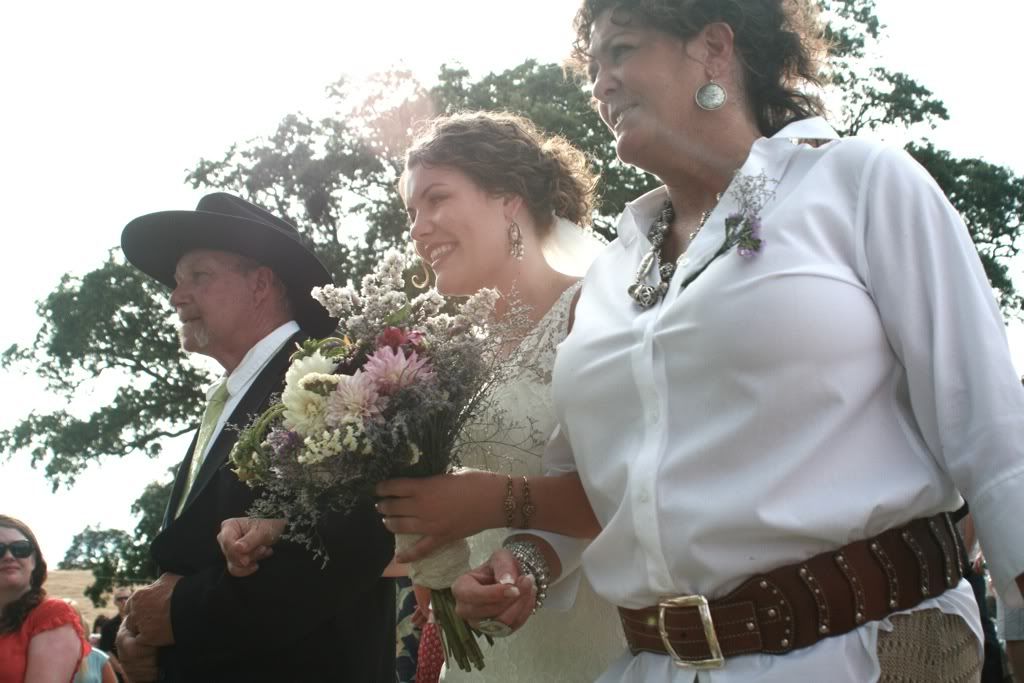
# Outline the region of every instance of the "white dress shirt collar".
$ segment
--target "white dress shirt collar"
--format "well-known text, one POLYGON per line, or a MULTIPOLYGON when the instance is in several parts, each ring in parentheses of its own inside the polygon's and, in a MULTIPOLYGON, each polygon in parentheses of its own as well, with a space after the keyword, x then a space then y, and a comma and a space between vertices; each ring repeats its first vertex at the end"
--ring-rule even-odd
MULTIPOLYGON (((280 326, 259 341, 248 351, 239 364, 226 378, 229 397, 233 398, 244 390, 290 337, 300 331, 299 325, 293 320, 280 326)), ((221 378, 207 389, 208 400, 224 378, 221 378)))
MULTIPOLYGON (((779 173, 767 167, 784 164, 784 160, 779 158, 776 153, 778 145, 798 143, 805 140, 829 140, 838 138, 838 133, 821 117, 813 117, 788 124, 770 138, 760 138, 754 142, 747 159, 738 172, 744 175, 756 175, 763 171, 771 177, 779 177, 779 173)), ((639 235, 646 235, 651 222, 665 200, 669 199, 667 188, 663 185, 626 204, 625 210, 616 229, 622 243, 628 247, 639 235)), ((731 206, 732 202, 723 200, 722 205, 731 206)), ((729 199, 728 190, 722 195, 725 200, 729 199)), ((709 220, 719 211, 717 206, 709 220)))

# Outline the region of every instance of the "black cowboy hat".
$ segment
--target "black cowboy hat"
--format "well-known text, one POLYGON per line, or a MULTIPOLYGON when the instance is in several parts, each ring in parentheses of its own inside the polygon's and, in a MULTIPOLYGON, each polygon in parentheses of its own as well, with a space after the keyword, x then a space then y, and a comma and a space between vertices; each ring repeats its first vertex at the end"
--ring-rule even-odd
POLYGON ((293 225, 258 206, 228 193, 212 193, 201 198, 195 211, 163 211, 142 216, 131 221, 124 229, 121 236, 121 247, 129 262, 148 275, 171 288, 175 286, 174 272, 180 258, 190 250, 207 249, 227 251, 243 255, 271 268, 287 287, 296 320, 307 333, 317 336, 327 336, 334 328, 335 322, 321 305, 310 296, 311 288, 332 283, 331 275, 315 254, 300 241, 299 233, 293 225))

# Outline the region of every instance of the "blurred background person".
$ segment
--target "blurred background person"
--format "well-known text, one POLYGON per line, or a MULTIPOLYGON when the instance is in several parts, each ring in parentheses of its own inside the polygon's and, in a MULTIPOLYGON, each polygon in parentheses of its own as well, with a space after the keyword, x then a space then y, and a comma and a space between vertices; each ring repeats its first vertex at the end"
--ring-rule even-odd
POLYGON ((129 587, 119 587, 114 589, 113 600, 118 611, 116 615, 107 619, 102 627, 99 648, 110 655, 116 656, 116 635, 126 613, 126 606, 132 594, 132 589, 129 587))
MULTIPOLYGON (((117 683, 117 678, 108 655, 94 646, 83 660, 74 678, 74 683, 117 683)), ((66 603, 74 610, 81 623, 84 632, 88 629, 88 625, 77 602, 72 599, 65 599, 66 603)))
POLYGON ((63 599, 48 598, 43 586, 47 577, 47 567, 36 539, 27 525, 12 517, 0 514, 0 683, 30 683, 72 680, 82 661, 90 650, 80 618, 63 599))
POLYGON ((111 618, 104 614, 98 614, 94 620, 89 638, 90 645, 94 647, 99 647, 99 645, 102 633, 102 628, 111 618))

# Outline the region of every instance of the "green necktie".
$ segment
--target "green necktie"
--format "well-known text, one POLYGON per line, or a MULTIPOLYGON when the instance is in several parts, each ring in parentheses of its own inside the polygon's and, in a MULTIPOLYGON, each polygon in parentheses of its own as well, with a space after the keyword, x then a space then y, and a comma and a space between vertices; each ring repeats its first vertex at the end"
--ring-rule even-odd
POLYGON ((180 499, 176 516, 180 515, 198 472, 204 460, 204 451, 212 435, 229 396, 227 388, 227 380, 225 379, 218 385, 209 399, 200 425, 186 484, 180 499))

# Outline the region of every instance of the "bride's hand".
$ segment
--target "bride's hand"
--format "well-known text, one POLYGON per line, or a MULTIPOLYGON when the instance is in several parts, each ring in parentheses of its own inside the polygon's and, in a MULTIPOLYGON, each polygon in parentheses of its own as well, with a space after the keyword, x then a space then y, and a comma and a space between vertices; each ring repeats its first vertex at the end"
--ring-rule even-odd
POLYGON ((388 480, 377 485, 375 494, 383 499, 376 504, 387 530, 397 534, 418 534, 424 536, 414 546, 398 555, 398 561, 405 563, 422 559, 444 545, 475 534, 486 529, 504 526, 502 507, 507 479, 503 474, 464 469, 451 474, 422 478, 405 478, 388 480))
POLYGON ((246 517, 223 520, 217 539, 221 549, 227 561, 227 568, 230 574, 237 577, 249 576, 258 569, 258 562, 274 554, 271 547, 280 539, 286 524, 285 519, 259 519, 246 517))
POLYGON ((456 614, 469 622, 476 628, 482 619, 498 620, 515 630, 521 627, 530 617, 535 607, 537 594, 536 586, 532 575, 520 576, 518 564, 509 551, 502 549, 495 552, 485 564, 459 577, 451 587, 456 603, 456 614))

